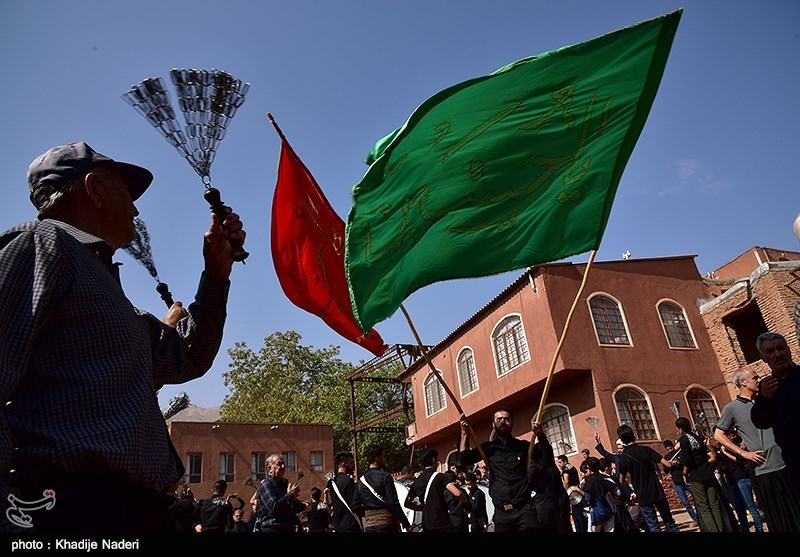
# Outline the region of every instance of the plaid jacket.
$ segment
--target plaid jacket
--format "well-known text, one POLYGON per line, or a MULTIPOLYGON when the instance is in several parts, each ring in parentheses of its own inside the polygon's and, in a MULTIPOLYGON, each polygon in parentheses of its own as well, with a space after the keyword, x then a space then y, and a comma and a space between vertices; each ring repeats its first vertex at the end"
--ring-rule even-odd
POLYGON ((133 306, 108 268, 86 245, 93 237, 52 220, 27 222, 0 235, 0 395, 5 406, 0 418, 0 496, 3 511, 14 485, 35 484, 52 476, 89 475, 118 479, 155 493, 163 493, 183 475, 184 468, 171 443, 155 392, 165 384, 179 384, 201 376, 210 368, 221 343, 229 282, 214 281, 202 275, 195 301, 187 309, 190 314, 173 329, 154 316, 133 306))

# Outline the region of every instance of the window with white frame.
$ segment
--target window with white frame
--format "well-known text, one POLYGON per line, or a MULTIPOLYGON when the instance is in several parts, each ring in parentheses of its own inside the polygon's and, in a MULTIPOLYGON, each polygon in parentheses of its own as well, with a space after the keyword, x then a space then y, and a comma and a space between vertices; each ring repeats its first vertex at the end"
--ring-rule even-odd
POLYGON ((280 454, 284 460, 286 467, 286 472, 295 472, 297 469, 297 461, 295 452, 286 452, 280 454))
POLYGON ((673 348, 695 348, 696 345, 683 308, 672 302, 661 302, 658 307, 661 322, 668 340, 669 346, 673 348))
POLYGON ((186 463, 186 479, 185 483, 190 484, 196 484, 201 482, 202 478, 202 453, 188 453, 186 463))
POLYGON ((597 295, 592 297, 589 303, 597 337, 600 344, 611 345, 630 345, 630 343, 623 316, 619 303, 607 296, 601 295, 597 295))
POLYGON ((571 420, 568 408, 559 404, 547 406, 544 410, 540 422, 547 437, 556 454, 568 454, 577 452, 577 444, 571 424, 571 420))
POLYGON ((219 470, 219 479, 224 480, 229 483, 234 481, 234 453, 220 453, 219 470))
POLYGON ((509 316, 502 321, 496 329, 493 335, 493 340, 497 361, 498 377, 506 374, 519 365, 531 359, 521 320, 519 316, 509 316))
POLYGON ((686 396, 690 413, 695 425, 695 428, 700 435, 707 436, 713 434, 719 415, 712 395, 703 389, 694 387, 687 392, 686 396))
POLYGON ((457 366, 459 379, 459 383, 462 397, 478 389, 478 382, 473 351, 466 347, 459 355, 457 361, 457 366))
POLYGON ((446 407, 445 392, 435 373, 430 373, 426 378, 424 382, 424 391, 427 415, 430 416, 446 407))
POLYGON ((322 471, 324 468, 323 451, 310 451, 309 466, 311 471, 322 471))
POLYGON ((259 482, 266 478, 266 461, 268 456, 266 452, 257 452, 251 454, 251 479, 255 482, 259 482))
POLYGON ((643 440, 656 439, 656 432, 653 419, 649 405, 644 394, 640 391, 632 387, 624 387, 616 392, 614 396, 620 423, 630 425, 634 432, 637 440, 643 440))

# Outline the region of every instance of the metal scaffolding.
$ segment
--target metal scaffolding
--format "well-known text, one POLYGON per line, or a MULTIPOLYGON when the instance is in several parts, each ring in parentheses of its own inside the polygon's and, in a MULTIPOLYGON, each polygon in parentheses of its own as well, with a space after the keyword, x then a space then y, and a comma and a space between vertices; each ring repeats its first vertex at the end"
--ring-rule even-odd
MULTIPOLYGON (((384 354, 365 363, 346 378, 350 384, 351 410, 353 442, 353 448, 356 470, 360 470, 358 459, 358 434, 364 432, 405 432, 405 427, 391 427, 379 425, 395 418, 404 417, 406 425, 411 423, 411 412, 413 408, 413 401, 411 397, 411 383, 398 378, 402 373, 395 377, 387 377, 375 376, 377 372, 388 366, 400 363, 404 371, 423 355, 419 346, 408 344, 395 344, 387 349, 384 354), (369 383, 386 383, 402 385, 402 401, 399 406, 385 410, 360 422, 356 421, 356 410, 355 387, 358 382, 369 383)), ((426 351, 431 347, 425 347, 426 351)))

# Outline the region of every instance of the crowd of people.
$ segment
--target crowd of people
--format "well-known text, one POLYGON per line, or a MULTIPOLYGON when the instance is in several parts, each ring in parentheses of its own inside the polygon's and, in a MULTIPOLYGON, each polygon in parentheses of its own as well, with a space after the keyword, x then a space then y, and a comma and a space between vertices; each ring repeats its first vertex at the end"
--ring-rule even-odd
POLYGON ((82 141, 49 149, 29 164, 28 184, 37 219, 0 233, 0 337, 0 392, 5 403, 0 419, 0 498, 5 505, 0 531, 85 534, 189 532, 488 532, 639 532, 678 531, 661 480, 668 472, 678 497, 703 532, 749 530, 749 513, 756 531, 800 532, 800 422, 800 371, 783 336, 770 331, 757 337, 757 349, 772 373, 759 377, 748 367, 732 377, 740 395, 724 408, 710 440, 701 436, 686 417, 676 419, 677 443, 665 442, 666 456, 639 442, 629 424, 618 426, 617 453, 606 452, 597 436, 597 458, 586 449, 576 470, 565 454, 556 455, 541 424, 533 422, 530 442, 513 436, 513 410, 501 407, 492 414, 492 438, 471 448, 467 416, 461 415, 458 464, 443 471, 437 450, 422 449, 419 471, 405 470, 400 480, 408 492, 401 501, 393 475, 386 468, 386 447, 369 446, 364 453, 370 468, 355 478, 352 453, 336 454, 336 472, 324 488, 312 487, 309 500, 300 499, 300 486, 285 479, 286 464, 279 453, 268 456, 264 478, 250 502, 251 512, 246 519, 243 501, 220 480, 209 497, 197 500, 188 485, 171 494, 186 469, 170 441, 155 393, 161 386, 189 381, 207 373, 220 347, 235 251, 242 248, 246 235, 238 215, 229 209, 213 214, 202 244, 204 267, 194 301, 186 308, 176 301, 163 319, 137 309, 125 296, 111 254, 135 239, 136 201, 154 180, 149 170, 102 155, 82 141), (487 482, 493 513, 488 515, 482 483, 487 482), (421 513, 420 523, 409 521, 406 509, 421 513), (114 501, 114 512, 96 503, 114 501))
MULTIPOLYGON (((791 445, 797 434, 785 431, 783 406, 792 400, 792 393, 776 388, 763 394, 759 386, 763 381, 748 367, 731 377, 740 395, 724 408, 711 436, 702 436, 685 416, 675 419, 676 440, 663 440, 665 455, 637 441, 634 430, 626 423, 617 427, 616 453, 607 452, 596 432, 595 456, 583 448, 578 466, 571 465, 566 454, 555 455, 541 423, 532 422, 531 442, 512 436, 514 417, 511 408, 497 408, 492 417, 492 437, 478 447, 470 447, 469 423, 462 415, 457 462, 445 470, 435 449, 422 448, 418 472, 406 466, 394 477, 386 468, 386 448, 372 445, 364 452, 370 468, 356 479, 352 452, 336 454, 337 472, 323 489, 312 488, 312 501, 297 500, 297 486, 284 481, 282 489, 269 498, 255 497, 250 531, 410 532, 679 532, 664 485, 670 485, 700 532, 800 532, 800 503, 790 461, 782 457, 784 450, 778 439, 791 445), (756 425, 750 411, 762 396, 770 401, 756 425), (485 484, 494 510, 490 517, 481 483, 485 484), (420 512, 419 522, 410 521, 404 509, 420 512), (408 490, 404 500, 398 496, 396 482, 408 490), (782 437, 772 431, 776 423, 782 437)), ((796 384, 797 372, 784 337, 772 332, 760 335, 757 346, 781 388, 796 384)), ((281 478, 285 469, 280 454, 268 458, 268 476, 281 478)))

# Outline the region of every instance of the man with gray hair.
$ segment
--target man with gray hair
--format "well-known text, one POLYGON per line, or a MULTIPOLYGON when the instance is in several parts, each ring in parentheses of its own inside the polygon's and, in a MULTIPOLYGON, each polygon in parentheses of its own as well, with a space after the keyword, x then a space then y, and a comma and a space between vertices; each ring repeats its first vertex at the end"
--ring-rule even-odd
POLYGON ((268 456, 266 462, 266 477, 261 483, 256 494, 258 503, 258 532, 278 532, 286 533, 299 531, 300 521, 297 515, 301 512, 311 510, 311 505, 300 501, 297 497, 301 491, 298 483, 291 483, 285 477, 286 467, 284 457, 280 454, 275 453, 268 456))
POLYGON ((771 428, 774 434, 775 441, 781 449, 783 459, 786 464, 794 489, 795 498, 800 497, 800 431, 800 366, 793 361, 790 350, 785 338, 780 333, 768 332, 757 336, 756 346, 763 360, 770 368, 773 373, 760 379, 756 398, 751 410, 751 420, 757 428, 764 430, 771 428))
POLYGON ((31 201, 38 212, 37 218, 0 234, 0 399, 5 403, 0 422, 0 531, 22 529, 38 534, 65 532, 72 534, 152 533, 176 530, 164 495, 184 475, 184 466, 170 440, 156 394, 164 384, 180 384, 202 376, 210 369, 222 340, 233 259, 229 239, 246 239, 238 216, 229 212, 223 220, 214 215, 202 241, 204 265, 195 299, 175 327, 135 307, 124 293, 112 257, 115 250, 130 243, 135 237, 134 219, 139 213, 134 203, 152 183, 153 175, 147 169, 103 156, 81 141, 49 149, 30 163, 27 176, 31 201), (97 501, 113 501, 113 512, 97 501))
POLYGON ((753 485, 759 505, 764 512, 767 524, 770 532, 800 532, 800 504, 795 497, 786 494, 792 492, 787 469, 781 454, 781 448, 776 444, 772 428, 760 429, 755 426, 751 418, 751 410, 758 391, 759 377, 752 368, 743 368, 734 373, 731 380, 739 392, 738 396, 724 407, 715 427, 714 438, 725 448, 736 456, 753 465, 754 471, 753 485), (728 435, 736 431, 744 442, 743 448, 736 444, 728 435))

